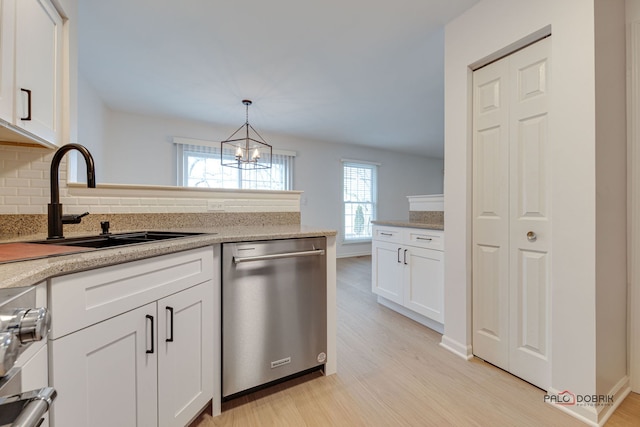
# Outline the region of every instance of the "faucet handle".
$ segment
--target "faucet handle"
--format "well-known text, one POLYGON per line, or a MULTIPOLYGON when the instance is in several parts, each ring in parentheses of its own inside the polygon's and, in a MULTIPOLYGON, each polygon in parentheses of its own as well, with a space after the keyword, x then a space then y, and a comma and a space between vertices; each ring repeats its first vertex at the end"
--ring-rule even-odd
POLYGON ((89 215, 89 212, 87 212, 77 215, 69 215, 71 214, 66 215, 62 215, 62 223, 65 224, 77 224, 81 223, 81 219, 86 216, 89 215))

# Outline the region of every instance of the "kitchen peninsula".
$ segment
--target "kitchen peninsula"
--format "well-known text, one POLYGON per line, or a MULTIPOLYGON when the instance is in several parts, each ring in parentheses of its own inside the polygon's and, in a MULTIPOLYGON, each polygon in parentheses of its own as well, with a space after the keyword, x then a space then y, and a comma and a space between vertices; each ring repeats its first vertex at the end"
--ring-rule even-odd
MULTIPOLYGON (((327 351, 324 372, 326 376, 336 372, 335 231, 301 226, 297 212, 205 213, 173 214, 96 214, 94 220, 109 218, 115 233, 137 230, 178 231, 185 233, 202 233, 179 238, 100 249, 79 248, 78 252, 2 263, 0 270, 0 287, 21 287, 34 286, 47 292, 53 323, 49 338, 49 384, 60 389, 52 417, 53 425, 75 425, 96 416, 96 411, 90 414, 91 402, 97 402, 90 386, 97 380, 90 371, 67 375, 78 363, 85 364, 80 358, 95 341, 113 335, 109 342, 126 342, 116 334, 117 329, 131 327, 131 317, 153 309, 147 317, 153 330, 156 316, 157 337, 144 338, 149 322, 143 322, 141 331, 132 331, 129 336, 141 336, 147 353, 157 353, 157 369, 152 369, 153 382, 127 376, 120 380, 122 390, 109 401, 123 403, 129 411, 110 411, 118 423, 127 413, 142 415, 149 425, 183 425, 196 416, 212 398, 213 415, 220 413, 220 248, 223 243, 322 237, 326 238, 327 351), (175 369, 169 346, 162 334, 174 311, 165 320, 164 304, 175 308, 176 337, 186 329, 195 334, 195 339, 188 339, 198 348, 212 348, 213 354, 193 352, 190 348, 179 357, 186 361, 193 356, 210 362, 209 372, 190 362, 181 371, 172 373, 175 369), (203 372, 197 407, 188 409, 173 423, 166 424, 169 416, 149 409, 147 405, 158 405, 158 410, 184 402, 183 388, 173 386, 174 382, 184 385, 193 372, 203 372), (181 326, 179 313, 181 307, 200 306, 203 320, 200 328, 181 326), (206 336, 212 345, 197 345, 201 336, 206 336), (166 403, 162 401, 167 388, 174 390, 166 403), (81 400, 81 412, 67 410, 81 400), (128 393, 136 393, 134 399, 120 402, 128 393), (157 392, 140 395, 143 391, 157 388, 157 392)), ((0 233, 0 244, 37 241, 47 238, 42 230, 31 234, 0 233)), ((70 226, 65 232, 66 237, 97 235, 98 231, 72 231, 70 226)), ((43 220, 38 215, 28 219, 30 226, 43 220)), ((130 362, 117 361, 118 366, 131 366, 130 362)), ((142 361, 150 357, 142 348, 142 361)), ((89 222, 82 227, 93 227, 89 222)), ((148 362, 141 362, 148 369, 148 362)))

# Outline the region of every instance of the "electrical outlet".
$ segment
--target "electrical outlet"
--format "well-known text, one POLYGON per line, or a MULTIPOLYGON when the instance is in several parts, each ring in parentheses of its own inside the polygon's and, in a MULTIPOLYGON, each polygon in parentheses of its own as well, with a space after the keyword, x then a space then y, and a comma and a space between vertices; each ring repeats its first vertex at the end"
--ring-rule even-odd
POLYGON ((207 211, 223 211, 225 210, 223 201, 222 201, 211 200, 207 201, 207 211))

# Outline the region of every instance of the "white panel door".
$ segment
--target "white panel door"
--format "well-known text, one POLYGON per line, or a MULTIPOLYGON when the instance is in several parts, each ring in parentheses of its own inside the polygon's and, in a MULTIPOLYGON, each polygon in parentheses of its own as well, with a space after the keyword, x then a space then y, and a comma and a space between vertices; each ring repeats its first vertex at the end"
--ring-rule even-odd
POLYGON ((158 336, 158 419, 160 427, 185 427, 189 422, 213 397, 214 386, 213 297, 214 287, 211 280, 158 301, 158 317, 159 321, 158 336))
POLYGON ((509 56, 511 82, 510 93, 510 213, 510 350, 509 354, 510 372, 546 390, 550 385, 550 192, 548 129, 550 39, 547 38, 509 56))
POLYGON ((157 425, 157 349, 155 341, 157 325, 156 319, 156 303, 154 302, 61 338, 50 341, 52 370, 51 385, 56 389, 58 394, 50 415, 55 427, 145 427, 157 425))
POLYGON ((49 0, 18 0, 16 6, 15 88, 16 98, 16 125, 50 142, 57 144, 61 121, 60 117, 62 82, 61 74, 62 48, 62 19, 49 0))
POLYGON ((398 244, 386 242, 381 242, 374 240, 372 244, 372 292, 398 304, 403 304, 403 273, 404 265, 402 261, 402 248, 398 244))
POLYGON ((474 72, 473 159, 473 348, 474 354, 544 389, 550 386, 549 334, 550 306, 549 298, 550 238, 550 214, 548 154, 548 115, 550 39, 547 38, 474 72))
POLYGON ((473 350, 474 354, 504 369, 508 369, 509 278, 509 148, 508 63, 502 60, 476 71, 473 75, 474 98, 473 131, 473 234, 472 242, 473 290, 473 350))

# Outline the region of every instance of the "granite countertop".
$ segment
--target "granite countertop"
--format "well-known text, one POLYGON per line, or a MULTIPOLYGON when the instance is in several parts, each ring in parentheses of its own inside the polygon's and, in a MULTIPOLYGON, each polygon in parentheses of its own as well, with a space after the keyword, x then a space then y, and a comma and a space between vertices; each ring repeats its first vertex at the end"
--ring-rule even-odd
MULTIPOLYGON (((335 236, 336 230, 320 229, 297 225, 278 225, 274 226, 246 226, 211 228, 188 228, 160 230, 153 231, 175 231, 205 233, 199 235, 175 239, 108 248, 58 255, 42 258, 8 262, 0 265, 0 288, 27 286, 34 285, 50 277, 117 264, 140 259, 227 242, 251 241, 306 237, 335 236)), ((15 236, 0 235, 0 243, 27 242, 47 239, 45 234, 15 236)), ((68 238, 89 234, 66 233, 68 238)))
POLYGON ((444 224, 442 223, 418 222, 414 221, 402 220, 374 220, 371 224, 378 225, 382 225, 400 227, 416 228, 438 230, 444 230, 444 224))

